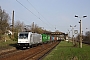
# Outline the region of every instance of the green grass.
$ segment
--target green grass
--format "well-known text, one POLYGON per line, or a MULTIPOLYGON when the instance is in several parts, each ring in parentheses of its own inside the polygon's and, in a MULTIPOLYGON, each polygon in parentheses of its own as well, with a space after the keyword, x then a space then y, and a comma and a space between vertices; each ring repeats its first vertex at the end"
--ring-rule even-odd
POLYGON ((8 40, 6 42, 4 41, 0 41, 0 50, 7 49, 14 47, 17 42, 18 41, 8 40))
POLYGON ((68 43, 68 42, 63 41, 50 53, 48 53, 50 54, 46 56, 43 60, 90 60, 90 45, 87 45, 83 44, 83 48, 75 47, 73 47, 72 43, 68 43))

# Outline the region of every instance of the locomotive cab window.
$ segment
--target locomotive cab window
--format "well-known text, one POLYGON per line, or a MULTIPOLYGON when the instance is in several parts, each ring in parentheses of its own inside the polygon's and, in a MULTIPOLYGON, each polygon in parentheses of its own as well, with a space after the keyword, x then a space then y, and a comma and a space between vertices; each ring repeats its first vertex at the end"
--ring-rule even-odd
POLYGON ((26 34, 19 34, 19 39, 28 39, 28 33, 26 34))

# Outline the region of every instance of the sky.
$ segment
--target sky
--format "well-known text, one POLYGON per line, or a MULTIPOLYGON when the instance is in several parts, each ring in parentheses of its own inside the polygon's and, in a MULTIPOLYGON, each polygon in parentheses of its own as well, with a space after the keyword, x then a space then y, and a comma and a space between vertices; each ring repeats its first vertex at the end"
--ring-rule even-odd
POLYGON ((79 25, 80 18, 75 18, 75 15, 79 15, 77 16, 81 17, 82 24, 82 29, 84 33, 89 30, 90 30, 90 16, 89 18, 90 14, 90 0, 0 0, 0 5, 2 9, 6 11, 9 15, 12 20, 12 12, 14 9, 15 15, 15 16, 14 20, 16 21, 20 21, 25 23, 23 24, 30 25, 34 22, 36 24, 41 27, 44 27, 44 29, 52 31, 59 30, 61 32, 68 33, 70 31, 72 34, 72 27, 74 28, 74 30, 78 30, 79 33, 80 27, 80 23, 79 25), (82 18, 85 14, 87 16, 86 18, 82 18), (70 25, 73 26, 71 27, 70 26, 70 25), (73 27, 75 26, 76 24, 76 27, 73 27), (87 28, 89 29, 86 29, 87 28))

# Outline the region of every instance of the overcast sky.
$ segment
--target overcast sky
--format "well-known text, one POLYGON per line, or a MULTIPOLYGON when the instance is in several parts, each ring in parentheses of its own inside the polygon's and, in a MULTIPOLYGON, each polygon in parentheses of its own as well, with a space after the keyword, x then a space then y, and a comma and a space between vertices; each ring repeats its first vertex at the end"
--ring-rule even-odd
POLYGON ((44 27, 44 29, 52 31, 59 30, 59 31, 67 33, 69 29, 71 32, 71 28, 70 25, 75 26, 76 24, 76 27, 74 29, 79 31, 80 24, 78 23, 80 20, 80 18, 76 18, 73 16, 78 15, 80 17, 84 16, 82 15, 87 15, 87 18, 81 18, 82 22, 82 29, 85 33, 87 31, 86 29, 87 27, 89 31, 90 29, 90 17, 89 19, 90 13, 90 0, 0 0, 0 5, 2 8, 3 9, 8 13, 10 17, 12 16, 12 12, 14 9, 15 13, 15 21, 21 20, 20 21, 25 23, 27 25, 31 25, 32 21, 33 22, 39 26, 42 27, 44 27))

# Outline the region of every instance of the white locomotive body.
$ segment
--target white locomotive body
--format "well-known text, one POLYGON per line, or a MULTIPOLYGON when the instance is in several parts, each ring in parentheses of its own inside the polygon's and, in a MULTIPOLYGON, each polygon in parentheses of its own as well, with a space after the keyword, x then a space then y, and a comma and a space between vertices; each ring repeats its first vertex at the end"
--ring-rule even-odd
POLYGON ((18 45, 17 43, 18 46, 16 47, 21 48, 25 48, 29 47, 34 44, 37 44, 42 43, 42 39, 40 38, 42 38, 41 34, 34 33, 30 32, 22 32, 18 33, 18 45))

